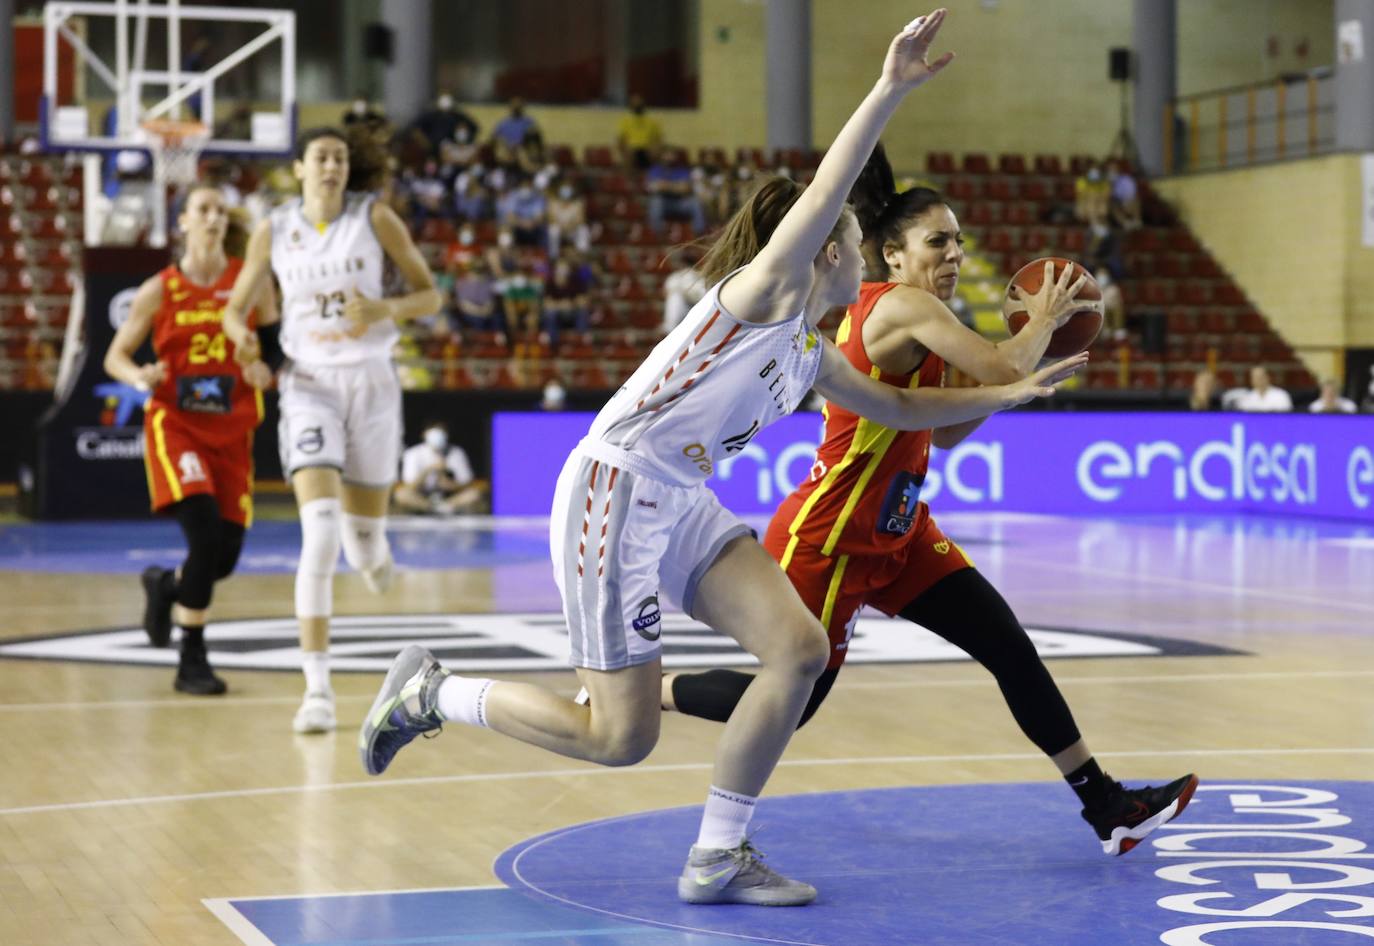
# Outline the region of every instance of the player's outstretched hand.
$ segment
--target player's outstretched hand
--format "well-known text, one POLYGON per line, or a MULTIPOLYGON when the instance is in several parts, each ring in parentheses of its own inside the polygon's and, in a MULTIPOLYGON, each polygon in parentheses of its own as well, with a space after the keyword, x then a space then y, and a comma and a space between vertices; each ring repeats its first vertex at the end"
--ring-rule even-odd
POLYGON ((1090 359, 1086 351, 1044 367, 1018 382, 1007 386, 1009 397, 1008 407, 1025 403, 1039 397, 1049 397, 1055 393, 1057 385, 1077 373, 1090 359))
POLYGON ((273 372, 262 360, 256 360, 241 367, 241 372, 245 381, 253 387, 259 390, 264 390, 271 386, 273 379, 273 372))
POLYGON ((927 15, 911 21, 891 42, 884 64, 882 75, 885 80, 908 90, 916 88, 943 70, 954 58, 954 52, 947 52, 932 63, 927 60, 930 48, 947 13, 944 8, 940 8, 927 15))

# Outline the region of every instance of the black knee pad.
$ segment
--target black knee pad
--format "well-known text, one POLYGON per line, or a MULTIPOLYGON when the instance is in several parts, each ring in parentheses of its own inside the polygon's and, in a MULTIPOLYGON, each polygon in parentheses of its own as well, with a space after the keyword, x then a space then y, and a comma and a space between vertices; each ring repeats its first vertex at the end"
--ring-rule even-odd
POLYGON ((177 603, 192 610, 204 610, 210 604, 219 558, 221 521, 217 504, 211 496, 197 495, 186 498, 173 506, 173 513, 181 527, 187 543, 187 556, 182 565, 177 603))

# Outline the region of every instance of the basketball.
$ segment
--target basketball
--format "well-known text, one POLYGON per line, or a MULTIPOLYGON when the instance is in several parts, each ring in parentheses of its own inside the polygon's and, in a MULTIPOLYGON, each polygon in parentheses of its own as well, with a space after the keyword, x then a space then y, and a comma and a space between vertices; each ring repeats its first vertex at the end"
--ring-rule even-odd
POLYGON ((1054 262, 1056 279, 1062 274, 1065 265, 1075 268, 1069 285, 1086 274, 1087 281, 1074 300, 1082 304, 1052 336, 1045 353, 1045 358, 1065 358, 1087 349, 1099 334, 1103 323, 1102 292, 1097 282, 1080 263, 1058 257, 1047 257, 1037 259, 1023 266, 1012 278, 1003 299, 1003 318, 1011 335, 1016 335, 1030 318, 1023 301, 1025 295, 1032 295, 1040 291, 1046 262, 1054 262), (1021 289, 1022 300, 1012 299, 1010 292, 1012 285, 1021 289))

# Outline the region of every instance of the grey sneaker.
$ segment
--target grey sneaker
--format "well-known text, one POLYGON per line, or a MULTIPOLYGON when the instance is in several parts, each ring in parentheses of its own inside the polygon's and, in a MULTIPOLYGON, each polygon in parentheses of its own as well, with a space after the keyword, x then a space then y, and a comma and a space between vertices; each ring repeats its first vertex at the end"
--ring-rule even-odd
POLYGON ((685 902, 701 904, 733 903, 767 906, 796 906, 808 904, 815 899, 817 892, 811 885, 784 877, 763 864, 763 855, 746 839, 739 847, 731 849, 710 849, 693 846, 678 882, 678 897, 685 902))
POLYGON ((443 725, 437 707, 438 687, 449 674, 426 648, 410 644, 397 655, 372 706, 366 716, 359 735, 360 756, 365 770, 371 775, 379 775, 386 769, 398 751, 419 735, 439 731, 443 725))

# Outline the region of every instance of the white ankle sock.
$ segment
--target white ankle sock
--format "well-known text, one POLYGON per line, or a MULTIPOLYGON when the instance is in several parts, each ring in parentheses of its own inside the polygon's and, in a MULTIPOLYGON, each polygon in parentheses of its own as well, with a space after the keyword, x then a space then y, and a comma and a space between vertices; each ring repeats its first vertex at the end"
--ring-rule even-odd
POLYGON ((483 727, 488 726, 485 709, 488 694, 495 681, 489 679, 464 677, 455 674, 448 677, 440 684, 437 696, 437 703, 440 716, 447 720, 483 727))
POLYGON ((331 693, 329 663, 329 656, 327 651, 304 651, 302 659, 302 668, 305 676, 307 693, 331 693))
POLYGON ((743 841, 758 798, 718 789, 714 784, 709 791, 696 845, 703 848, 718 849, 728 849, 738 847, 743 841))

